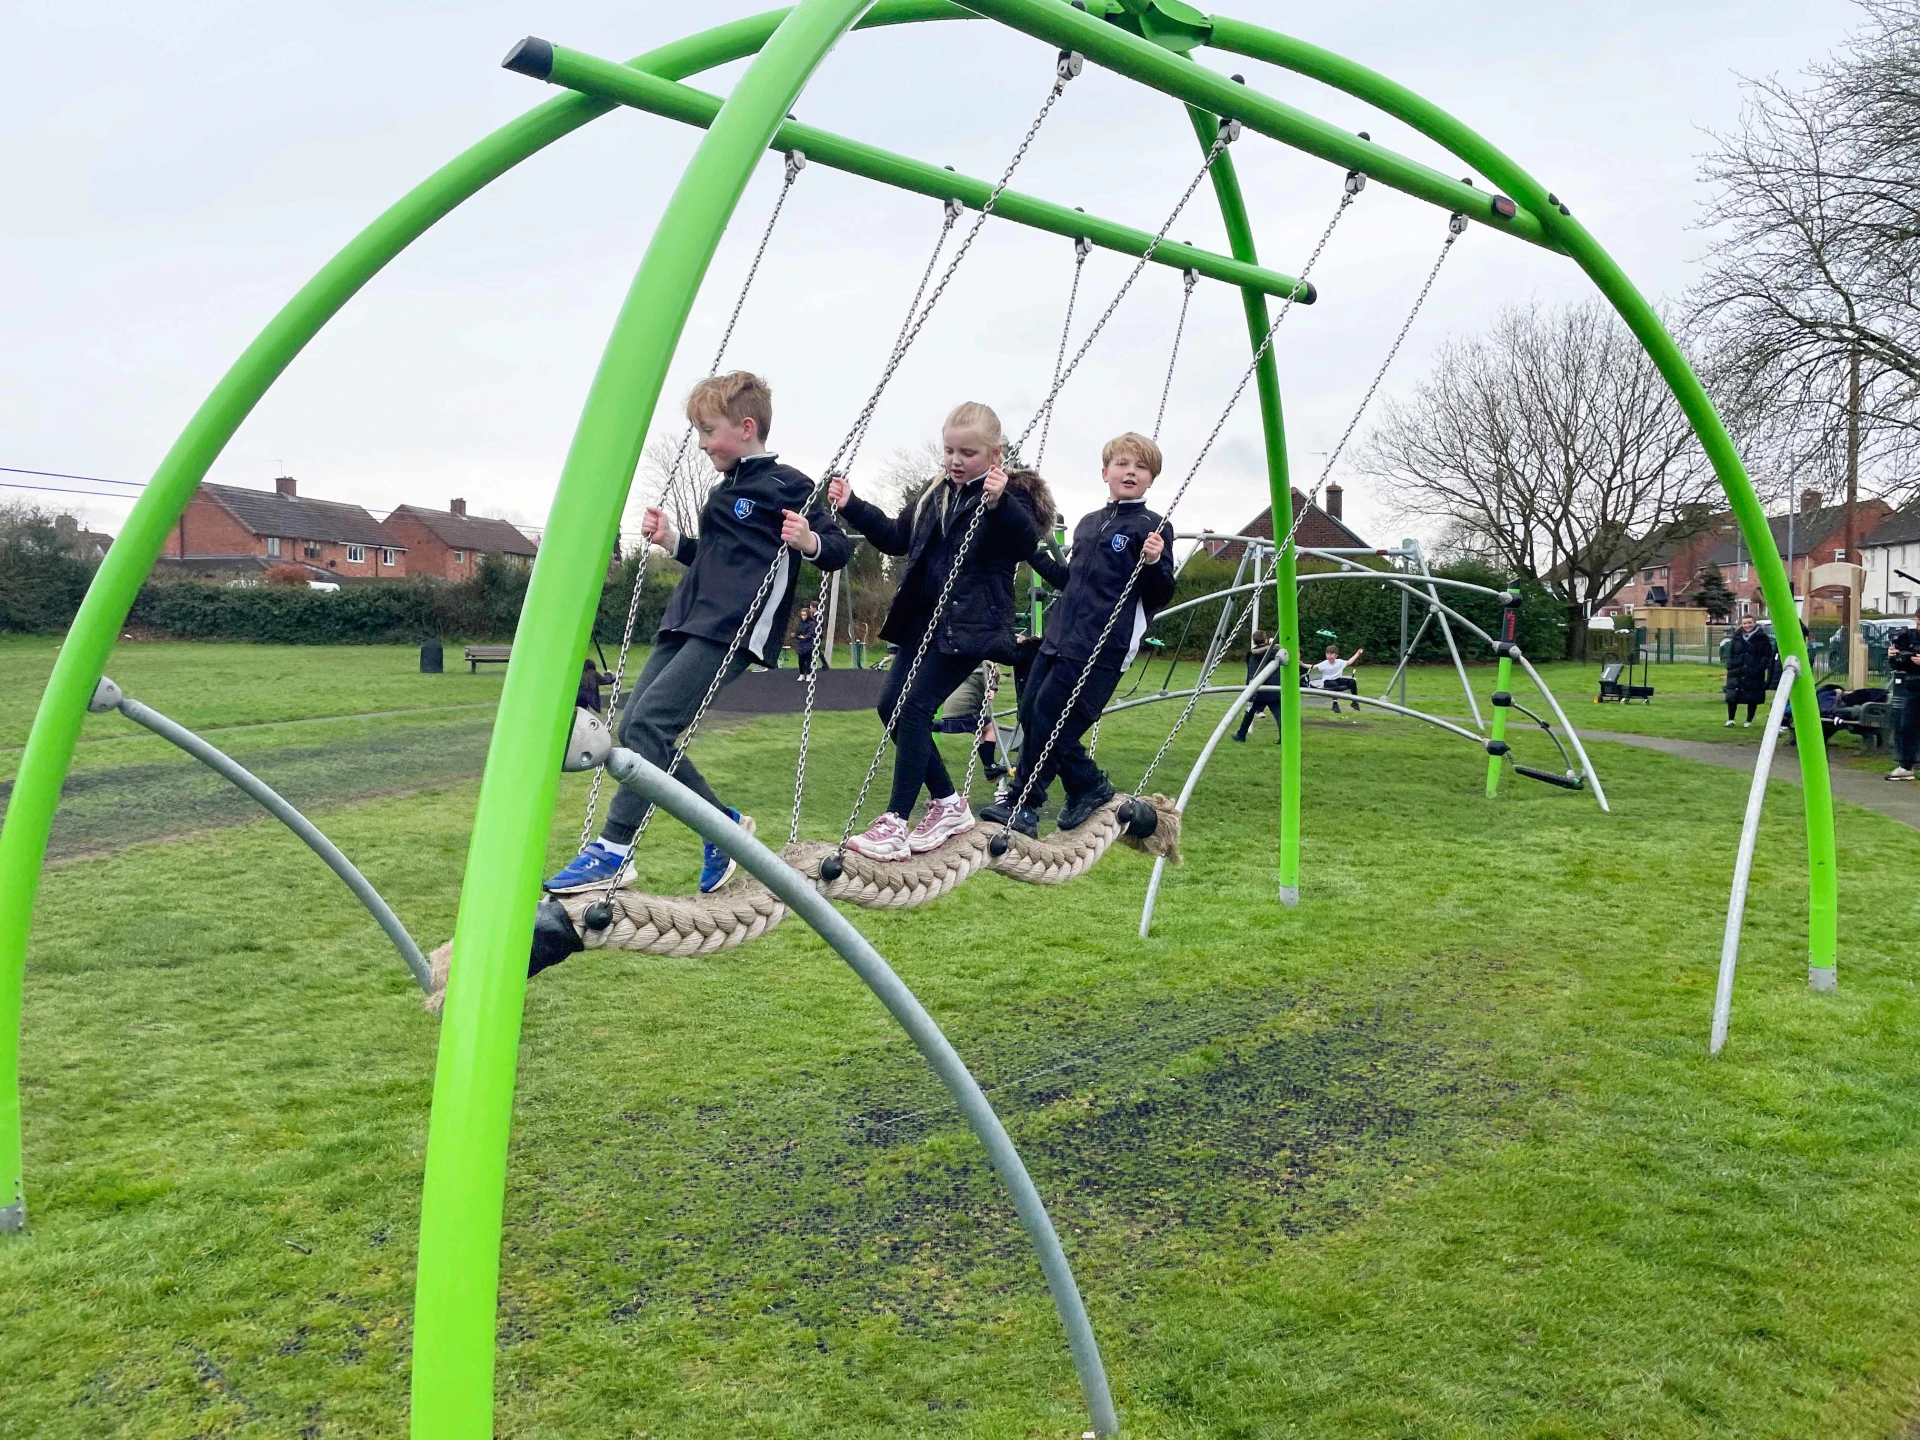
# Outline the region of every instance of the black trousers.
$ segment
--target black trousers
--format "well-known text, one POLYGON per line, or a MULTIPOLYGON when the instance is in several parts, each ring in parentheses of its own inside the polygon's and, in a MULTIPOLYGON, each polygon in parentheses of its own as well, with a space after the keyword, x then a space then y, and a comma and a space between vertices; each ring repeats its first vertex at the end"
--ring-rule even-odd
POLYGON ((1084 661, 1066 661, 1042 653, 1034 662, 1021 695, 1022 752, 1012 794, 1025 796, 1024 804, 1035 809, 1045 802, 1052 779, 1058 774, 1070 798, 1089 793, 1105 778, 1082 742, 1112 696, 1122 675, 1118 668, 1094 668, 1068 714, 1067 701, 1084 668, 1084 661), (1049 750, 1047 743, 1057 724, 1061 731, 1049 750))
POLYGON ((1237 737, 1242 740, 1246 738, 1257 715, 1263 711, 1271 711, 1278 731, 1281 725, 1280 694, 1278 686, 1261 686, 1245 710, 1237 737))
POLYGON ((920 666, 911 691, 901 698, 918 644, 917 640, 900 648, 900 654, 887 672, 888 680, 876 708, 884 724, 891 719, 896 756, 888 810, 904 819, 910 815, 923 785, 932 799, 944 799, 956 792, 933 737, 934 714, 947 697, 983 661, 980 655, 945 655, 931 645, 920 666))
MULTIPOLYGON (((663 769, 668 768, 677 743, 719 670, 728 647, 712 640, 675 634, 658 637, 621 713, 618 731, 620 743, 663 769)), ((649 801, 623 787, 615 787, 602 837, 618 844, 630 843, 652 806, 649 801)), ((672 773, 709 804, 727 808, 687 756, 672 773)), ((742 674, 749 663, 744 651, 736 653, 723 685, 742 674)))
POLYGON ((1900 766, 1912 770, 1920 760, 1920 686, 1910 689, 1903 685, 1896 689, 1894 700, 1894 738, 1900 766))

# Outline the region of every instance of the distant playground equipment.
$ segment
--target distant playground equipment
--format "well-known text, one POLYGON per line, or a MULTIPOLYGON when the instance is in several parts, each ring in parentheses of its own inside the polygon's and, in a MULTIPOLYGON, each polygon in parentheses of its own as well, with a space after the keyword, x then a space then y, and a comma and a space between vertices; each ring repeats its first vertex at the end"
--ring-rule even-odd
MULTIPOLYGON (((1441 253, 1346 433, 1350 436, 1454 242, 1472 223, 1573 259, 1615 307, 1668 381, 1722 481, 1772 614, 1792 611, 1787 577, 1732 442, 1660 318, 1557 196, 1459 120, 1378 74, 1290 36, 1165 0, 881 0, 802 0, 791 8, 727 23, 620 65, 531 38, 513 49, 508 67, 568 90, 458 156, 377 218, 295 295, 221 380, 159 466, 95 577, 58 657, 20 766, 0 840, 0 1185, 4 1227, 25 1224, 18 1070, 23 968, 33 902, 55 808, 81 724, 137 591, 198 484, 268 387, 344 304, 433 224, 526 158, 618 106, 706 129, 660 220, 607 344, 557 487, 506 674, 468 857, 454 944, 461 958, 446 991, 422 1202, 412 1356, 412 1433, 421 1440, 491 1437, 499 1259, 514 1074, 542 869, 562 760, 607 769, 721 847, 833 945, 914 1039, 982 1139, 1036 1248, 1064 1328, 1094 1431, 1109 1436, 1119 1423, 1083 1303, 1038 1195, 978 1087, 921 1006, 809 879, 696 799, 668 773, 584 741, 555 697, 571 695, 641 448, 691 306, 762 153, 786 155, 789 187, 805 159, 939 200, 946 222, 881 378, 828 469, 851 467, 879 399, 988 215, 1138 258, 1136 267, 1068 363, 1064 334, 1053 386, 1033 423, 1045 425, 1055 397, 1136 277, 1152 263, 1240 289, 1253 357, 1199 457, 1203 460, 1243 390, 1257 392, 1274 515, 1292 513, 1273 336, 1281 320, 1317 298, 1307 274, 1344 213, 1370 181, 1437 206, 1448 220, 1441 253), (790 118, 813 71, 851 29, 976 18, 992 20, 1056 50, 1049 93, 996 185, 853 141, 790 118), (1089 61, 1184 103, 1206 160, 1157 236, 1017 193, 1006 186, 1069 80, 1089 61), (1339 204, 1297 278, 1261 268, 1229 147, 1248 129, 1344 169, 1339 204), (1422 133, 1491 184, 1456 179, 1295 109, 1192 61, 1200 46, 1248 57, 1327 83, 1422 133), (1199 185, 1211 181, 1232 255, 1168 242, 1166 232, 1199 185), (739 59, 750 62, 725 100, 680 81, 739 59), (948 233, 967 209, 977 216, 940 279, 930 285, 948 233)), ((1296 553, 1291 529, 1272 545, 1282 734, 1278 890, 1286 904, 1300 898, 1301 743, 1296 553)), ((1832 987, 1837 919, 1832 813, 1813 688, 1803 667, 1792 680, 1808 817, 1810 979, 1832 987)), ((1380 699, 1366 702, 1455 732, 1486 751, 1489 793, 1499 788, 1514 664, 1536 677, 1508 627, 1496 640, 1500 686, 1485 735, 1380 699)), ((1556 785, 1579 777, 1605 802, 1576 735, 1541 687, 1573 753, 1556 785)), ((1428 617, 1459 623, 1426 577, 1388 579, 1431 601, 1428 617)), ((837 846, 816 872, 829 885, 854 872, 837 846)), ((1125 826, 1159 825, 1160 807, 1134 799, 1125 826)), ((797 823, 812 705, 810 683, 794 802, 797 823)), ((1208 686, 1197 685, 1149 775, 1208 686)), ((1018 850, 1003 832, 988 843, 991 859, 1018 850)), ((1782 649, 1805 662, 1802 638, 1788 634, 1782 649)))
MULTIPOLYGON (((1407 540, 1400 547, 1376 549, 1299 547, 1298 553, 1335 564, 1340 568, 1297 575, 1296 584, 1367 581, 1399 590, 1404 601, 1399 660, 1382 693, 1399 684, 1404 701, 1406 668, 1430 625, 1439 625, 1477 733, 1450 719, 1381 698, 1341 693, 1325 697, 1416 720, 1468 741, 1488 756, 1486 794, 1492 799, 1498 792, 1503 759, 1525 778, 1568 790, 1591 789, 1601 811, 1610 810, 1603 789, 1579 738, 1554 695, 1513 639, 1521 599, 1518 593, 1432 575, 1417 541, 1407 540), (1491 726, 1484 720, 1453 629, 1457 625, 1486 644, 1499 663, 1491 726), (1506 730, 1509 709, 1525 717, 1556 746, 1563 767, 1556 771, 1522 764, 1514 755, 1506 730), (1502 635, 1496 639, 1439 598, 1441 586, 1498 598, 1502 603, 1502 635), (1513 663, 1520 663, 1560 727, 1514 698, 1510 688, 1513 663), (1409 641, 1405 630, 1408 605, 1425 606, 1422 622, 1409 641), (1360 563, 1360 557, 1386 561, 1396 569, 1380 569, 1360 563)), ((1114 703, 1106 713, 1183 697, 1188 715, 1203 694, 1236 695, 1196 759, 1172 808, 1184 819, 1195 790, 1223 735, 1277 672, 1290 672, 1298 685, 1299 669, 1283 651, 1244 687, 1210 684, 1213 673, 1242 629, 1257 629, 1263 594, 1278 602, 1273 540, 1235 535, 1227 542, 1243 548, 1232 584, 1162 611, 1161 617, 1218 603, 1222 608, 1200 663, 1196 685, 1114 703)), ((1166 857, 1155 857, 1138 928, 1140 938, 1148 938, 1166 867, 1166 857)), ((1219 541, 1224 537, 1205 532, 1177 537, 1197 543, 1219 541)), ((1300 686, 1302 700, 1316 693, 1300 686)))

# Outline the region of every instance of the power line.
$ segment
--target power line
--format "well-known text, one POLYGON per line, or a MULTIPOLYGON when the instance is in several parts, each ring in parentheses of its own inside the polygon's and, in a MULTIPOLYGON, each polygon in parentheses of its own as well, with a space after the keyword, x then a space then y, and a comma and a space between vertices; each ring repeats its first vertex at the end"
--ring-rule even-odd
MULTIPOLYGON (((136 482, 60 472, 50 472, 24 468, 0 466, 0 473, 7 473, 76 480, 138 488, 143 488, 147 482, 136 482)), ((84 492, 63 492, 67 493, 86 493, 84 492)))
POLYGON ((42 493, 52 493, 67 494, 114 500, 118 502, 130 500, 135 497, 107 492, 88 491, 63 487, 54 487, 16 482, 0 481, 0 488, 10 488, 42 493))

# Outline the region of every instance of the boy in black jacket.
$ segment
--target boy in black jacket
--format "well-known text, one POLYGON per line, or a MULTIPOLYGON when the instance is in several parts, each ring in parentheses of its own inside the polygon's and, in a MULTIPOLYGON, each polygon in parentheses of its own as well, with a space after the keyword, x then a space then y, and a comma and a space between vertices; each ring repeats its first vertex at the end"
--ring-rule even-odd
POLYGON ((900 648, 877 708, 895 738, 896 758, 889 806, 865 833, 848 839, 848 848, 873 860, 902 860, 932 850, 976 825, 966 796, 958 795, 933 740, 933 714, 943 701, 984 659, 1013 660, 1013 578, 1019 562, 1028 558, 1055 511, 1037 472, 1001 470, 1004 441, 999 418, 984 404, 969 402, 951 412, 942 431, 947 472, 893 516, 852 494, 844 477, 835 477, 830 493, 848 523, 884 553, 907 557, 881 636, 900 648), (925 815, 910 832, 906 822, 924 784, 930 798, 925 815), (929 627, 933 630, 910 692, 902 694, 929 627), (973 543, 962 560, 959 548, 977 512, 980 519, 973 543), (945 608, 935 609, 950 576, 953 582, 945 608))
MULTIPOLYGON (((664 769, 715 678, 736 635, 746 628, 722 684, 732 681, 751 663, 771 665, 785 636, 802 556, 829 572, 847 564, 852 544, 827 509, 811 502, 814 482, 764 448, 772 417, 771 392, 762 378, 738 371, 701 381, 690 394, 686 413, 698 432, 698 443, 722 478, 707 495, 698 537, 678 535, 662 509, 649 506, 641 522, 644 537, 668 550, 687 570, 669 601, 650 655, 620 713, 619 742, 664 769), (751 608, 763 579, 777 562, 779 569, 758 611, 751 608)), ((634 838, 651 805, 623 788, 612 799, 603 833, 545 885, 550 892, 571 892, 613 884, 629 866, 634 838)), ((722 802, 685 756, 673 773, 692 790, 752 831, 752 820, 722 802)), ((724 851, 706 844, 699 889, 710 893, 726 882, 735 867, 724 851)))
POLYGON ((1076 829, 1114 796, 1114 788, 1081 744, 1131 662, 1153 618, 1171 597, 1175 586, 1171 525, 1144 505, 1144 497, 1162 467, 1162 452, 1150 438, 1130 431, 1108 442, 1103 451, 1103 476, 1112 498, 1107 506, 1084 517, 1076 527, 1066 567, 1041 550, 1030 561, 1043 579, 1063 589, 1022 696, 1022 754, 1008 801, 987 807, 981 817, 1031 836, 1037 835, 1038 811, 1057 772, 1068 794, 1058 819, 1061 830, 1076 829), (1095 647, 1125 593, 1125 606, 1095 655, 1095 647), (1084 672, 1087 679, 1068 714, 1068 700, 1084 672))

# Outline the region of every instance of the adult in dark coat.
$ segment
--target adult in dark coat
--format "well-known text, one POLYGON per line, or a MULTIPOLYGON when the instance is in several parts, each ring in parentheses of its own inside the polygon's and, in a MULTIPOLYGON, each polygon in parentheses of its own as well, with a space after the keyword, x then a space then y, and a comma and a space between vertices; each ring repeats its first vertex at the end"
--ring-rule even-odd
POLYGON ((1724 690, 1727 712, 1726 727, 1734 726, 1737 706, 1744 703, 1747 708, 1746 725, 1751 726, 1758 706, 1765 703, 1768 688, 1774 681, 1774 668, 1779 654, 1772 636, 1759 629, 1753 617, 1742 618, 1738 629, 1731 639, 1724 690))

